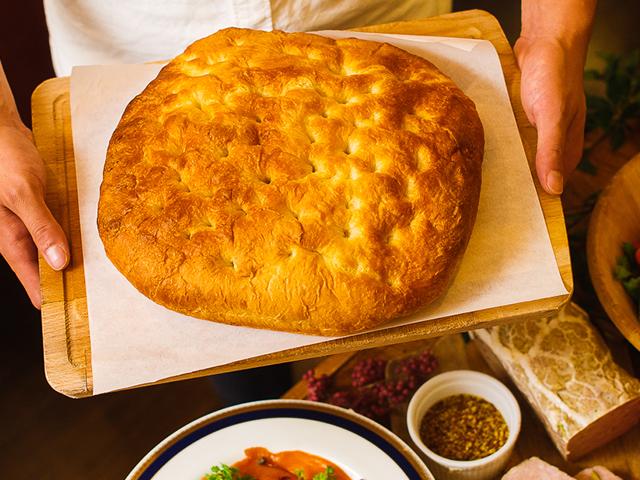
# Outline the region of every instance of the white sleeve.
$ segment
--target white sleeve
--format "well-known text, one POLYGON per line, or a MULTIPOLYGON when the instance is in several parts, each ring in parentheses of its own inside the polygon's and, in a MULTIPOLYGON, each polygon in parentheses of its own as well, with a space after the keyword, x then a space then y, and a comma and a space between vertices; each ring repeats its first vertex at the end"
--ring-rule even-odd
POLYGON ((44 0, 54 68, 58 76, 68 76, 75 65, 127 63, 139 63, 169 59, 183 52, 189 44, 222 28, 233 26, 272 30, 270 5, 269 0, 136 0, 44 0))

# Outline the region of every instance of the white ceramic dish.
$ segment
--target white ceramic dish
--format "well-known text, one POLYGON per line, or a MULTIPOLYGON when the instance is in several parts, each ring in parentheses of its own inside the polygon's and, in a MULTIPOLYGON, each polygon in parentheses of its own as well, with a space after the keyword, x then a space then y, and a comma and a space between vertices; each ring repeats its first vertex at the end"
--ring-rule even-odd
POLYGON ((464 370, 456 370, 437 375, 425 383, 414 395, 409 404, 407 415, 407 425, 411 438, 420 450, 427 465, 438 480, 483 480, 496 478, 503 470, 511 455, 520 430, 521 415, 517 400, 506 386, 493 377, 476 371, 464 370), (458 461, 445 458, 428 449, 421 440, 419 434, 421 420, 429 408, 443 398, 458 394, 470 394, 478 396, 492 403, 502 414, 509 428, 509 436, 502 448, 493 454, 481 459, 469 461, 458 461))
POLYGON ((272 400, 243 404, 218 411, 197 420, 174 433, 147 454, 128 476, 126 480, 201 480, 214 465, 231 464, 244 458, 244 449, 251 447, 264 447, 273 452, 289 450, 300 450, 323 457, 339 466, 354 480, 435 480, 428 469, 416 453, 394 434, 377 423, 345 409, 321 403, 301 400, 272 400))

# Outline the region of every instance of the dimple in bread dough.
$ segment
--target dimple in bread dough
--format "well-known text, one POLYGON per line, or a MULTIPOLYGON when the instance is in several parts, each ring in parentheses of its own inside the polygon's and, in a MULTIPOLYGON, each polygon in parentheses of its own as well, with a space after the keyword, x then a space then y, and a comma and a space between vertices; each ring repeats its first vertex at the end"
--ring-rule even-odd
POLYGON ((129 104, 109 144, 98 206, 98 228, 109 260, 143 295, 170 309, 190 316, 235 325, 315 335, 334 336, 356 333, 423 309, 446 289, 462 257, 474 225, 479 200, 484 143, 483 129, 473 102, 448 78, 428 61, 387 44, 351 38, 336 40, 312 34, 269 32, 230 28, 198 41, 164 67, 148 87, 129 104))

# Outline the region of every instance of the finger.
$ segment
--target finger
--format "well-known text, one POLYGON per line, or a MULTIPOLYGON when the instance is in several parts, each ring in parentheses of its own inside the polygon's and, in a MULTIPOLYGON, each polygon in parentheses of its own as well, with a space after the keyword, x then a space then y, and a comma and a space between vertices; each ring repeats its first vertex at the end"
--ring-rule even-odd
POLYGON ((26 197, 31 199, 29 206, 24 205, 20 205, 15 208, 14 212, 22 221, 29 232, 36 246, 49 266, 55 270, 62 270, 68 265, 70 257, 68 243, 64 232, 51 213, 40 194, 30 197, 26 197))
POLYGON ((41 297, 37 250, 27 229, 17 216, 3 207, 0 211, 0 224, 2 233, 0 236, 0 252, 16 275, 21 283, 24 287, 33 305, 40 310, 41 306, 41 297))
POLYGON ((51 213, 46 204, 43 197, 44 193, 39 182, 33 180, 29 176, 25 176, 21 181, 14 180, 11 184, 12 188, 7 188, 2 195, 5 208, 17 217, 28 231, 38 249, 42 254, 46 262, 55 270, 60 270, 66 267, 70 259, 68 244, 64 232, 51 213))
POLYGON ((560 119, 546 119, 537 121, 538 139, 536 161, 536 167, 539 179, 542 186, 545 191, 553 195, 558 195, 562 193, 564 187, 565 169, 564 162, 566 139, 566 128, 560 119))

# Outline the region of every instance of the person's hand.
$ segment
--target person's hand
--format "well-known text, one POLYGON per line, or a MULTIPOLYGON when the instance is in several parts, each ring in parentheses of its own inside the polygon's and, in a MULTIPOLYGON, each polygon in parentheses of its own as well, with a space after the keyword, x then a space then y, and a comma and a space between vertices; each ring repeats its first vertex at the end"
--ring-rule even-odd
POLYGON ((35 307, 41 309, 41 301, 38 262, 38 250, 42 253, 48 264, 57 271, 66 267, 70 257, 68 244, 64 232, 52 215, 45 203, 46 174, 44 165, 32 140, 31 131, 20 121, 0 65, 0 252, 20 280, 35 307))
POLYGON ((529 39, 521 37, 516 44, 514 49, 522 72, 521 83, 521 99, 527 117, 538 133, 536 164, 537 173, 542 186, 548 193, 555 194, 562 193, 565 182, 581 160, 583 148, 586 113, 586 104, 582 81, 584 65, 557 40, 550 38, 529 39))
POLYGON ((41 304, 37 249, 41 251, 48 264, 57 271, 66 267, 70 257, 68 244, 63 230, 55 220, 45 203, 46 175, 44 165, 30 137, 30 131, 26 128, 20 129, 4 125, 0 127, 0 252, 22 283, 34 306, 40 310, 41 304))
POLYGON ((592 5, 586 9, 584 2, 578 0, 578 5, 569 5, 576 1, 559 2, 542 0, 524 0, 523 5, 523 30, 513 49, 521 71, 521 98, 524 110, 531 124, 537 129, 538 137, 536 160, 537 175, 543 188, 550 194, 561 194, 566 180, 580 162, 583 150, 586 104, 583 83, 584 66, 596 1, 586 0, 592 5))

